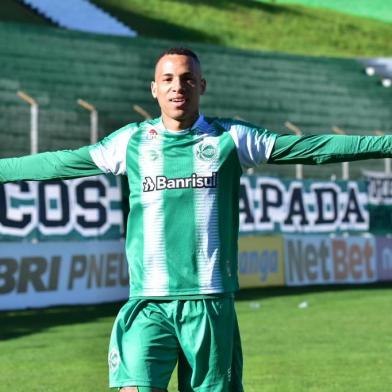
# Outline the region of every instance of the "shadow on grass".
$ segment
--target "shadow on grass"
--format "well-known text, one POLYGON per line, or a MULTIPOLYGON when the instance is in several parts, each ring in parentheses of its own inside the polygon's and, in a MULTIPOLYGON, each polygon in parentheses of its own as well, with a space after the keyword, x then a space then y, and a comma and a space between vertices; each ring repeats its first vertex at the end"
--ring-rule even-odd
POLYGON ((104 9, 123 23, 133 29, 142 37, 165 39, 184 42, 184 41, 210 43, 211 44, 221 44, 221 40, 219 37, 199 31, 195 29, 185 27, 181 25, 184 21, 180 21, 178 25, 149 16, 144 15, 128 10, 126 10, 122 7, 108 4, 97 0, 92 1, 99 6, 102 6, 104 9))
POLYGON ((13 339, 24 336, 42 332, 54 327, 93 322, 96 320, 107 317, 112 317, 113 321, 124 302, 117 302, 106 304, 75 306, 65 306, 41 309, 0 312, 0 341, 4 340, 13 339))
MULTIPOLYGON (((119 310, 124 302, 116 302, 107 304, 74 306, 65 306, 41 309, 0 312, 0 341, 8 340, 42 332, 54 327, 93 322, 99 319, 108 317, 114 320, 119 310)), ((365 290, 379 290, 392 289, 392 282, 363 285, 343 285, 296 287, 269 287, 253 289, 244 289, 237 293, 236 301, 244 301, 274 297, 279 297, 312 293, 337 292, 352 290, 362 291, 365 290)))
POLYGON ((392 282, 377 282, 379 283, 365 284, 360 284, 356 285, 352 284, 332 285, 320 285, 296 287, 268 287, 249 289, 244 289, 238 292, 236 296, 236 301, 243 301, 275 297, 280 297, 313 293, 337 292, 348 291, 378 290, 392 289, 392 282))
MULTIPOLYGON (((200 5, 204 5, 218 9, 234 9, 239 7, 243 7, 252 10, 258 10, 268 14, 286 14, 301 15, 303 14, 301 5, 292 6, 283 4, 276 4, 259 1, 239 0, 213 0, 215 1, 207 0, 192 0, 192 4, 195 6, 200 5)), ((170 0, 174 3, 182 3, 184 0, 170 0)))
MULTIPOLYGON (((203 31, 187 27, 184 27, 185 23, 183 19, 179 20, 176 24, 133 11, 121 6, 117 6, 106 1, 100 0, 92 0, 95 4, 102 7, 106 11, 126 25, 133 29, 142 37, 156 38, 184 42, 196 42, 219 45, 225 45, 224 39, 215 34, 209 34, 203 31)), ((226 10, 232 9, 234 13, 238 7, 247 8, 249 11, 256 10, 267 15, 278 15, 283 14, 287 15, 302 16, 304 13, 300 5, 295 7, 279 4, 270 4, 262 2, 243 0, 217 0, 213 1, 207 0, 193 0, 192 4, 197 12, 197 6, 206 6, 217 9, 226 10)), ((171 0, 174 7, 183 3, 183 0, 171 0)))

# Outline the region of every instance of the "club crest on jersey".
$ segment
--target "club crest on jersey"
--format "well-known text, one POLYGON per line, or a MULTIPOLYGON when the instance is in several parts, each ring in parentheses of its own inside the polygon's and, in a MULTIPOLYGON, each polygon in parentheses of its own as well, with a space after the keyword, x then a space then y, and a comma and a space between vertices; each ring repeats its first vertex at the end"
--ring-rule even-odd
POLYGON ((157 190, 195 188, 193 189, 202 188, 217 188, 217 173, 213 172, 210 176, 200 176, 194 173, 189 177, 177 178, 168 178, 165 176, 156 176, 154 180, 151 176, 145 176, 143 184, 143 192, 149 192, 157 190))
POLYGON ((216 158, 217 154, 217 147, 212 144, 207 142, 203 142, 199 144, 198 144, 196 148, 196 156, 199 160, 206 161, 210 161, 216 158))

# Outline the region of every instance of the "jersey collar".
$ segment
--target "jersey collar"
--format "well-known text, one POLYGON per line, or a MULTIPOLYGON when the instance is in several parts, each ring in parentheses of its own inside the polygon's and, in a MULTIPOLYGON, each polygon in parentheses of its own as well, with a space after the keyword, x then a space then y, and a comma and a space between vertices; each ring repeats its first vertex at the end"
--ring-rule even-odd
POLYGON ((189 128, 182 131, 171 131, 166 129, 163 123, 162 117, 160 117, 158 122, 155 127, 158 131, 163 132, 168 132, 171 134, 179 134, 177 135, 185 134, 191 131, 195 131, 198 133, 208 133, 209 125, 206 121, 204 115, 200 114, 198 118, 193 125, 189 128))

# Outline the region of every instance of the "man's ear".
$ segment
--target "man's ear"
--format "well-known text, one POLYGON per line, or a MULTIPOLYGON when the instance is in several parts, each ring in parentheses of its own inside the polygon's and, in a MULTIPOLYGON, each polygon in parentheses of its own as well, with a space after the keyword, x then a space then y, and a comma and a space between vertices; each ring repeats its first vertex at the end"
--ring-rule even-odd
POLYGON ((152 95, 155 99, 157 98, 156 89, 157 89, 155 81, 152 81, 151 84, 151 91, 152 95))
POLYGON ((201 94, 202 96, 205 92, 207 87, 207 83, 205 79, 203 79, 205 78, 201 79, 201 94))

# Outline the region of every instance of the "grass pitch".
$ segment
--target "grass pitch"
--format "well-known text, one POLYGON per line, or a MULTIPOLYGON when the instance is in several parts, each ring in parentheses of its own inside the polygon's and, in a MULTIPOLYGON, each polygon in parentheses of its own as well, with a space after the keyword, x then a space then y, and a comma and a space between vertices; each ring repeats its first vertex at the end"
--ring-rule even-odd
POLYGON ((320 8, 326 8, 349 14, 372 18, 388 22, 392 22, 392 4, 390 0, 313 0, 257 0, 255 1, 285 4, 302 4, 302 5, 320 8))
MULTIPOLYGON (((336 287, 296 288, 248 290, 240 293, 237 303, 237 309, 242 335, 245 365, 244 372, 244 384, 246 392, 387 392, 392 384, 391 365, 392 336, 389 330, 392 322, 392 284, 360 287, 336 287)), ((7 391, 95 392, 107 390, 106 350, 112 323, 121 303, 94 306, 72 307, 59 307, 50 309, 0 313, 0 392, 7 391)), ((172 378, 169 391, 174 392, 176 388, 176 377, 172 378)))
MULTIPOLYGON (((223 0, 206 1, 202 0, 185 1, 173 0, 93 0, 93 2, 136 30, 140 36, 173 40, 180 43, 189 42, 200 42, 238 48, 312 55, 347 57, 368 57, 381 56, 386 57, 392 55, 392 24, 378 20, 355 16, 328 9, 322 9, 295 4, 283 4, 284 0, 275 1, 223 0)), ((372 0, 373 8, 377 8, 378 3, 388 4, 391 0, 372 0)), ((311 0, 301 0, 308 5, 311 0)), ((348 3, 345 0, 339 3, 348 3)))

